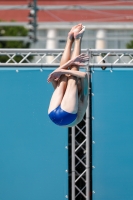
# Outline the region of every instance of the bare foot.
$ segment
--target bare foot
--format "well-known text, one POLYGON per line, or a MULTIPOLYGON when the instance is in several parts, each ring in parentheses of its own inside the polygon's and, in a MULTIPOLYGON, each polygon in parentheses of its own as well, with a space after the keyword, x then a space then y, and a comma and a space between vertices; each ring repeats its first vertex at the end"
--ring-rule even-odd
POLYGON ((73 40, 74 38, 74 33, 78 28, 79 30, 79 26, 82 26, 82 24, 78 24, 78 25, 73 26, 69 33, 68 34, 69 39, 73 40))
POLYGON ((74 39, 82 39, 83 35, 85 31, 85 26, 81 26, 81 30, 80 28, 78 32, 78 28, 75 32, 74 35, 74 39))
POLYGON ((74 38, 75 40, 77 36, 82 29, 82 24, 78 24, 75 28, 73 32, 74 32, 74 38))

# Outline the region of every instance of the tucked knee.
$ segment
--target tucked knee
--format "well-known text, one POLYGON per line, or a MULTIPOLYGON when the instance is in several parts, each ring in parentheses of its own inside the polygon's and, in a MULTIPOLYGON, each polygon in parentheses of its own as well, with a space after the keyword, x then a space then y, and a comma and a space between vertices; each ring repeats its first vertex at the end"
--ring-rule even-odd
POLYGON ((73 76, 70 76, 68 79, 69 83, 73 84, 77 84, 77 77, 73 76))

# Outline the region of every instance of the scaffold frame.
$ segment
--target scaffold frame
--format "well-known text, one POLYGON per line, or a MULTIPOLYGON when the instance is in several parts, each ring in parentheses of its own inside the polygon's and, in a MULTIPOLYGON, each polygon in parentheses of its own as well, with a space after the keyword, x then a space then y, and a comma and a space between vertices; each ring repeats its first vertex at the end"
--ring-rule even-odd
MULTIPOLYGON (((91 165, 91 143, 92 145, 91 136, 91 122, 92 118, 91 113, 91 95, 92 97, 91 88, 91 73, 97 68, 101 68, 104 70, 109 67, 112 73, 113 68, 133 68, 133 49, 103 49, 99 50, 95 49, 82 49, 81 52, 89 55, 90 59, 84 68, 85 68, 88 74, 89 80, 89 98, 88 107, 84 118, 81 123, 72 128, 70 132, 71 140, 70 149, 71 147, 71 169, 69 172, 69 176, 71 180, 71 185, 68 187, 71 187, 71 194, 69 194, 70 200, 92 200, 91 181, 91 171, 93 167, 91 165)), ((47 68, 55 68, 59 66, 61 57, 64 50, 62 49, 55 49, 51 50, 45 49, 0 49, 0 70, 4 68, 15 69, 17 73, 20 69, 32 68, 37 69, 41 71, 47 68), (1 57, 6 55, 6 62, 1 62, 1 57), (22 57, 19 62, 14 59, 18 56, 22 57), (32 61, 28 58, 32 55, 32 61)))

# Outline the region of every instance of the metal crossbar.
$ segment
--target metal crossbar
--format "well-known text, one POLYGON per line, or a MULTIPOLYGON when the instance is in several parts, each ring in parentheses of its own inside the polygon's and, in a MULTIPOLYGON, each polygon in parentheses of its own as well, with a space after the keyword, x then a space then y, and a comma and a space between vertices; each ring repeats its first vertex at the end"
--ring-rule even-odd
MULTIPOLYGON (((16 66, 19 67, 37 67, 35 68, 44 67, 58 67, 60 63, 61 58, 63 51, 63 49, 56 49, 52 50, 44 49, 0 49, 0 66, 1 66, 8 67, 16 66), (17 62, 18 58, 19 56, 19 62, 17 62), (51 58, 51 59, 48 58, 52 57, 51 58), (2 58, 5 57, 4 59, 2 58)), ((129 68, 133 66, 133 50, 125 49, 106 49, 102 50, 90 49, 82 49, 82 53, 89 53, 90 57, 90 60, 89 65, 91 68, 96 67, 129 67, 129 68)))
MULTIPOLYGON (((70 133, 71 139, 70 150, 71 148, 71 165, 70 169, 69 174, 71 185, 70 184, 71 190, 71 194, 69 194, 69 200, 92 200, 91 193, 91 172, 92 168, 91 163, 91 119, 92 121, 91 114, 91 83, 90 76, 96 68, 100 68, 104 69, 109 68, 116 68, 120 67, 127 68, 133 68, 133 49, 104 49, 100 50, 92 49, 82 49, 81 52, 88 54, 90 59, 88 64, 87 62, 85 67, 88 74, 89 80, 89 101, 87 110, 83 120, 76 126, 72 128, 70 133)), ((17 68, 17 72, 23 68, 35 68, 42 69, 47 67, 52 68, 58 67, 64 50, 62 49, 55 49, 51 50, 45 49, 0 49, 0 69, 10 67, 17 68), (19 60, 17 59, 19 56, 19 60)))

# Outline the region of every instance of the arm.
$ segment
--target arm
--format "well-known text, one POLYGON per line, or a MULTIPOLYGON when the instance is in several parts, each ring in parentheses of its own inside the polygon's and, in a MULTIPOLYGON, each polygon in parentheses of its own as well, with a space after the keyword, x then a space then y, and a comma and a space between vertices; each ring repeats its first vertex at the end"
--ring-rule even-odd
POLYGON ((72 64, 72 60, 71 59, 64 64, 58 67, 56 70, 63 69, 68 69, 68 66, 69 68, 72 64))
POLYGON ((86 74, 87 73, 79 71, 69 70, 63 70, 62 68, 61 73, 61 74, 70 75, 77 77, 82 79, 85 78, 86 74))
POLYGON ((72 66, 71 65, 83 66, 87 65, 84 63, 86 62, 90 59, 89 58, 88 56, 84 54, 81 54, 79 55, 75 58, 70 60, 63 65, 58 68, 52 72, 49 76, 47 80, 49 81, 47 82, 51 82, 51 80, 55 80, 55 81, 59 79, 59 77, 63 74, 67 74, 75 76, 82 78, 86 77, 84 76, 86 75, 82 72, 77 71, 65 70, 69 68, 68 67, 72 66))
POLYGON ((75 76, 79 78, 84 79, 86 77, 86 73, 84 72, 77 71, 71 70, 57 69, 59 70, 56 70, 52 73, 50 74, 47 80, 48 82, 52 82, 54 80, 58 80, 59 79, 61 75, 70 75, 75 76))
POLYGON ((86 64, 83 64, 89 60, 89 57, 85 54, 81 54, 79 55, 73 59, 70 59, 69 61, 62 65, 57 69, 55 70, 64 69, 69 69, 67 68, 73 66, 71 65, 83 66, 86 64))

